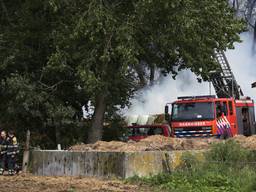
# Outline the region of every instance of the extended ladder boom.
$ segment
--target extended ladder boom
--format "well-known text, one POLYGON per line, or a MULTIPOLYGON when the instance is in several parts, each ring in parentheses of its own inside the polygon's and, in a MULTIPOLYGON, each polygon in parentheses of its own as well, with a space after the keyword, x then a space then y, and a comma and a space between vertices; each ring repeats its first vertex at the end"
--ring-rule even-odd
POLYGON ((234 76, 231 70, 230 66, 226 57, 223 51, 216 51, 215 54, 215 58, 217 62, 218 62, 220 67, 218 71, 214 72, 211 76, 210 79, 215 89, 216 93, 216 95, 220 98, 227 98, 232 97, 238 99, 242 96, 243 96, 243 93, 236 81, 234 76))

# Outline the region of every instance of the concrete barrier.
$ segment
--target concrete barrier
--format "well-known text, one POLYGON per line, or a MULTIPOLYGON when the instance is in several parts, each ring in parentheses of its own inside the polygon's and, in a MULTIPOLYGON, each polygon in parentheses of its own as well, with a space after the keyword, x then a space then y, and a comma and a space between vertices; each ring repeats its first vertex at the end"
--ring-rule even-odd
POLYGON ((128 178, 136 175, 139 176, 147 176, 165 172, 169 172, 182 165, 182 156, 185 152, 193 155, 199 159, 203 159, 203 151, 155 151, 133 152, 81 152, 63 151, 41 150, 37 151, 32 151, 30 165, 31 172, 36 175, 49 176, 84 176, 107 177, 128 178))

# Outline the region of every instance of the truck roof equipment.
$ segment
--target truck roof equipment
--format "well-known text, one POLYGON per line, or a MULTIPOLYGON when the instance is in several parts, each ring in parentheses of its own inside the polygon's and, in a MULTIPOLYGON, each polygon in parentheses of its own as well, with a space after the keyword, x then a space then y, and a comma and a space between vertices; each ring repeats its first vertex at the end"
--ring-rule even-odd
POLYGON ((216 98, 216 96, 214 95, 203 95, 201 96, 187 96, 177 97, 177 99, 185 100, 198 99, 203 99, 212 98, 216 98))
POLYGON ((210 80, 215 88, 216 94, 219 98, 228 98, 232 97, 236 99, 240 99, 241 96, 243 96, 243 93, 234 76, 234 75, 231 70, 230 66, 226 57, 223 50, 219 51, 216 50, 215 53, 215 59, 217 63, 218 63, 220 68, 216 71, 210 75, 210 80))

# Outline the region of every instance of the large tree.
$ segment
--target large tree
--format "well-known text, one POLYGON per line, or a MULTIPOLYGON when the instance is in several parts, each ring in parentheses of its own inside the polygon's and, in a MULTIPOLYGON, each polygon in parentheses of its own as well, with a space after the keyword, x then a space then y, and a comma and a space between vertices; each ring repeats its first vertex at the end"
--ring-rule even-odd
POLYGON ((145 81, 145 65, 151 72, 151 81, 155 67, 160 69, 162 73, 170 73, 174 75, 180 70, 187 68, 204 79, 208 77, 208 72, 218 67, 213 58, 215 49, 220 50, 233 47, 233 43, 240 40, 238 33, 243 30, 242 22, 234 18, 234 14, 227 1, 217 0, 175 0, 171 1, 161 0, 126 0, 122 1, 116 0, 95 0, 85 1, 79 0, 71 1, 51 0, 56 12, 64 13, 57 21, 60 25, 56 28, 55 37, 55 52, 51 57, 46 67, 53 68, 63 68, 72 69, 79 80, 79 86, 88 91, 95 106, 91 129, 89 133, 88 142, 94 142, 102 138, 102 131, 105 114, 112 108, 117 106, 122 107, 126 105, 128 100, 136 88, 136 83, 145 81))
POLYGON ((119 109, 128 105, 130 99, 135 91, 146 84, 148 80, 153 81, 155 68, 165 74, 170 73, 175 76, 179 70, 187 68, 204 79, 208 78, 208 72, 218 67, 213 58, 215 49, 225 50, 227 47, 232 48, 235 41, 239 41, 238 33, 242 31, 243 25, 241 21, 235 19, 233 11, 225 0, 174 0, 170 1, 162 0, 24 0, 0 0, 0 100, 0 124, 22 130, 27 127, 43 134, 45 129, 54 129, 55 144, 59 142, 60 132, 69 135, 72 129, 65 133, 59 128, 70 125, 68 123, 88 100, 92 102, 95 108, 87 142, 93 142, 102 139, 102 131, 105 118, 115 116, 119 109))

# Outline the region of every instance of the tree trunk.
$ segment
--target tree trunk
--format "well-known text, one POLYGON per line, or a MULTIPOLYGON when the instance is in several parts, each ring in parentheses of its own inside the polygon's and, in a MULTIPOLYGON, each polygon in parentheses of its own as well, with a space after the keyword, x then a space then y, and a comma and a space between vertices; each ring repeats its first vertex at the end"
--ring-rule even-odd
POLYGON ((96 102, 95 109, 93 116, 91 129, 90 127, 88 135, 87 143, 94 143, 102 139, 103 127, 104 119, 104 115, 106 107, 106 99, 104 95, 103 94, 99 94, 96 98, 96 102))
POLYGON ((155 76, 155 67, 153 64, 150 68, 150 85, 152 86, 154 84, 155 76))
POLYGON ((135 68, 135 69, 138 75, 140 87, 142 88, 146 86, 147 84, 147 82, 145 78, 145 73, 144 64, 143 66, 141 62, 140 65, 136 65, 135 68))

